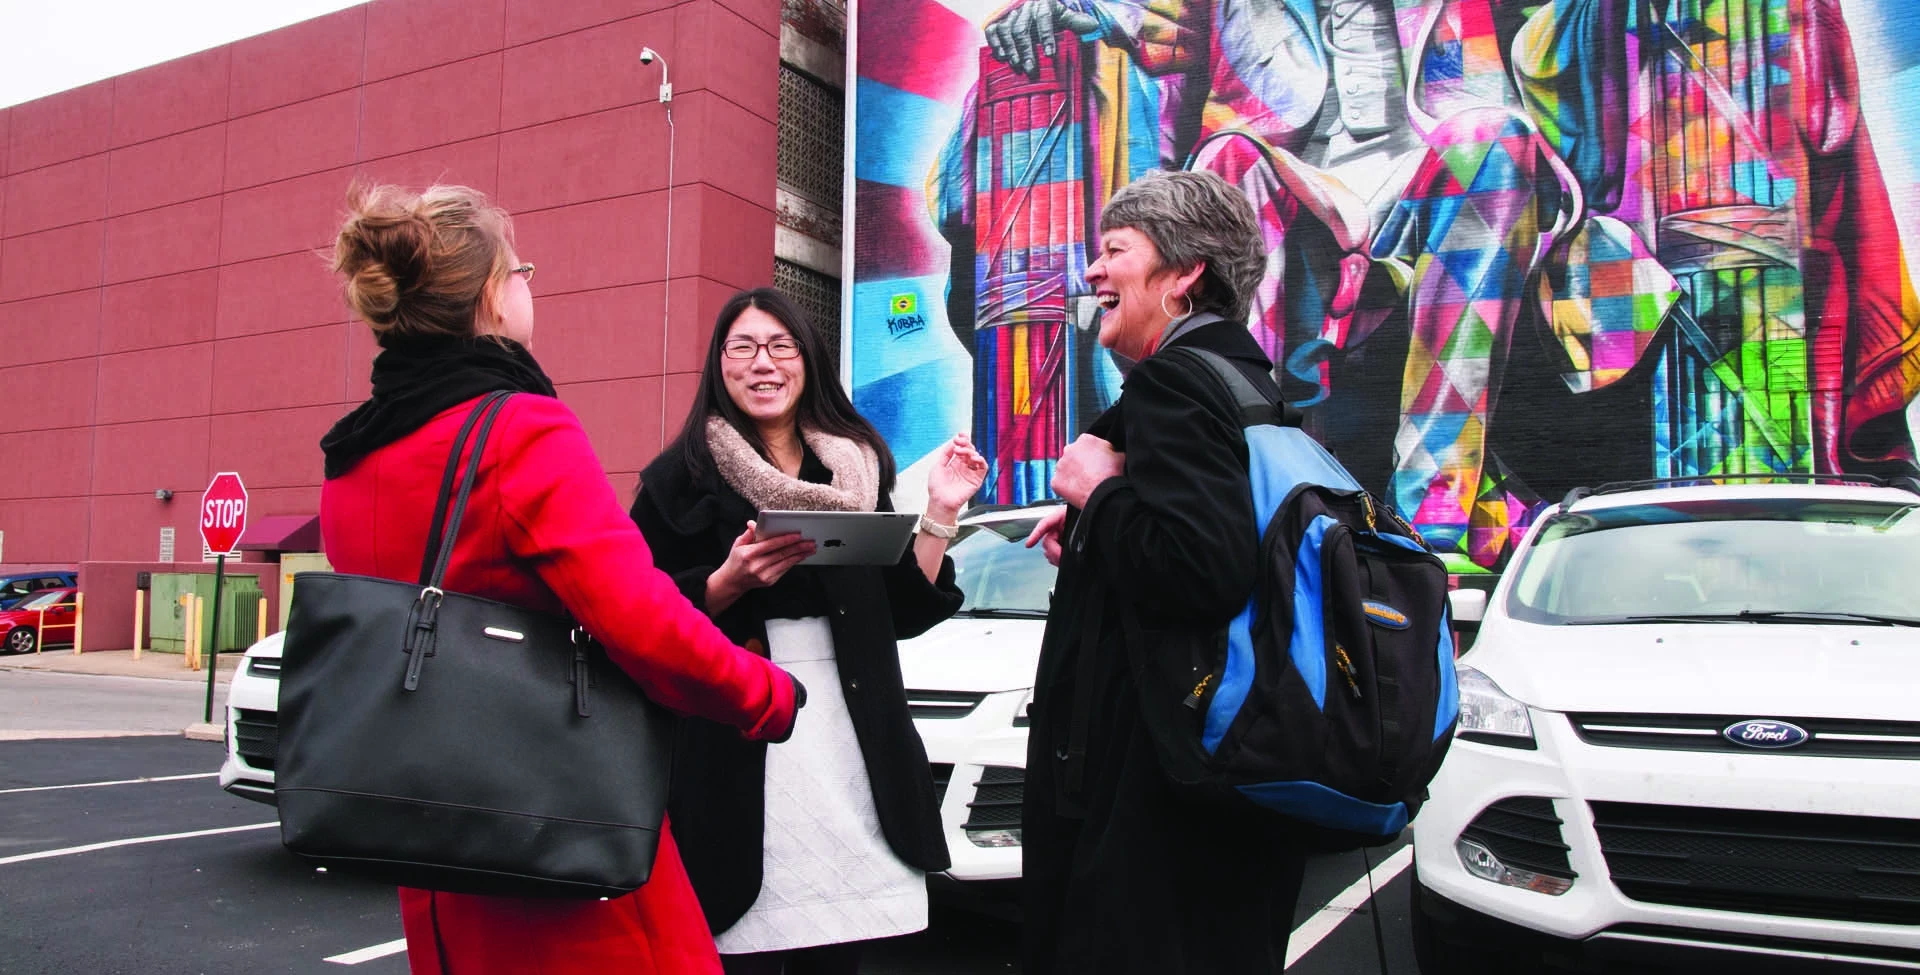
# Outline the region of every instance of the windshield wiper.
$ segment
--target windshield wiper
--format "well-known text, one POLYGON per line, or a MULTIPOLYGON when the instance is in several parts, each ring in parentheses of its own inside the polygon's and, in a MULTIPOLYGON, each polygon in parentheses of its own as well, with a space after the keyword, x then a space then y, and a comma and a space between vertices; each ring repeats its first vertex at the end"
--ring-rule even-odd
POLYGON ((1014 608, 982 607, 976 607, 955 612, 955 616, 965 618, 1002 619, 1032 619, 1045 620, 1048 615, 1046 611, 1014 608))
POLYGON ((1736 613, 1631 615, 1570 620, 1566 625, 1606 625, 1631 623, 1770 622, 1848 622, 1900 626, 1920 626, 1920 619, 1841 612, 1774 610, 1755 610, 1747 609, 1736 613))
POLYGON ((1721 614, 1654 614, 1652 615, 1629 615, 1575 619, 1568 620, 1565 625, 1603 625, 1651 623, 1737 622, 1737 617, 1721 614))
POLYGON ((1920 619, 1848 612, 1827 611, 1761 610, 1741 610, 1736 616, 1741 619, 1756 620, 1773 620, 1786 622, 1817 621, 1859 622, 1882 625, 1905 626, 1920 626, 1920 619))

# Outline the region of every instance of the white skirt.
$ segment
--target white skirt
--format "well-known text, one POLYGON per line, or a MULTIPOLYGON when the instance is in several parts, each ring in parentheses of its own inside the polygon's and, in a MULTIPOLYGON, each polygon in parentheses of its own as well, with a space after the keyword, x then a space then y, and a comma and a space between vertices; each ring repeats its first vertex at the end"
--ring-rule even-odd
POLYGON ((829 623, 823 616, 797 620, 768 620, 767 638, 771 659, 804 683, 809 697, 789 741, 767 747, 762 886, 755 902, 740 920, 715 938, 723 955, 778 951, 904 935, 927 928, 928 904, 924 873, 900 861, 885 840, 876 814, 873 793, 842 689, 829 623))

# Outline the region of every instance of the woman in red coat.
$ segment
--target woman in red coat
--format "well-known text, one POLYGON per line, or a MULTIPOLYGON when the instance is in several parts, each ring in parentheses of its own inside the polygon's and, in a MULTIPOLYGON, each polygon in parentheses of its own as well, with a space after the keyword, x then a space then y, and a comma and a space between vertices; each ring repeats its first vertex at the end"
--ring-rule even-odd
MULTIPOLYGON (((655 568, 647 545, 619 503, 581 425, 528 352, 532 338, 531 266, 516 258, 507 215, 464 187, 433 187, 418 196, 390 187, 356 190, 336 245, 334 269, 346 275, 347 302, 372 328, 382 351, 373 364, 373 396, 327 433, 320 525, 330 562, 340 572, 411 581, 417 578, 441 474, 456 431, 476 399, 494 390, 514 390, 490 436, 446 576, 446 589, 576 618, 656 702, 677 711, 733 726, 750 740, 786 739, 804 691, 770 661, 736 647, 655 568)), ((603 901, 504 898, 401 888, 400 898, 411 969, 416 975, 602 972, 720 975, 719 959, 670 832, 664 823, 651 880, 633 894, 603 901)))

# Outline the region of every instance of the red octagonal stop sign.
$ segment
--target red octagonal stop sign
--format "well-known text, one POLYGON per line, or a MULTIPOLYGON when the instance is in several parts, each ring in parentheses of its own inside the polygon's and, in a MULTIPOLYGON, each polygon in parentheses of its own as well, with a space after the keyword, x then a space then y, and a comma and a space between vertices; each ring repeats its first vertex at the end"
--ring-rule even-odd
POLYGON ((236 554, 235 549, 245 528, 247 515, 247 493, 238 473, 222 472, 214 476, 204 493, 199 523, 201 536, 207 547, 217 554, 236 554))

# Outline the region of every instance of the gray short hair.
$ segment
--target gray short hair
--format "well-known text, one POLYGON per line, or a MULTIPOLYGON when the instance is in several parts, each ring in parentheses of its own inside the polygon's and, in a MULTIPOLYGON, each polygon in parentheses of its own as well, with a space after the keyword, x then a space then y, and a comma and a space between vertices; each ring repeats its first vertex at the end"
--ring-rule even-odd
POLYGON ((1151 171, 1118 191, 1101 213, 1100 232, 1132 227, 1147 237, 1158 251, 1165 265, 1184 271, 1204 262, 1207 267, 1191 296, 1194 312, 1211 311, 1230 321, 1244 323, 1266 266, 1266 247, 1254 210, 1243 193, 1216 173, 1205 171, 1151 171))

